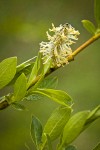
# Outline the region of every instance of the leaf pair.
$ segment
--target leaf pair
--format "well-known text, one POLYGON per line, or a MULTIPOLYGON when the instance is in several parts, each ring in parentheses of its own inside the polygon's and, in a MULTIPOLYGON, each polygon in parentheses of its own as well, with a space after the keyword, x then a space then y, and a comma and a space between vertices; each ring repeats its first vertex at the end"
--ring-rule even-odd
POLYGON ((71 112, 71 108, 63 106, 61 106, 55 110, 50 117, 44 127, 44 129, 42 129, 42 126, 40 122, 36 117, 32 117, 31 132, 32 138, 36 146, 37 148, 38 146, 41 150, 45 147, 46 143, 49 145, 49 149, 52 149, 51 142, 52 141, 59 137, 59 136, 61 133, 67 121, 69 120, 71 112))
MULTIPOLYGON (((75 114, 70 118, 70 117, 72 110, 70 107, 61 106, 55 110, 50 117, 44 127, 44 129, 43 129, 41 124, 39 120, 35 117, 32 117, 31 132, 32 138, 38 150, 43 150, 47 144, 49 148, 47 149, 52 150, 52 142, 60 136, 61 136, 59 146, 58 144, 57 150, 63 150, 61 149, 68 150, 77 150, 75 146, 70 145, 72 142, 74 140, 79 136, 82 131, 86 129, 86 127, 87 127, 98 118, 100 117, 100 106, 97 107, 93 110, 91 112, 87 111, 82 111, 75 114)), ((98 144, 94 150, 99 150, 98 147, 100 147, 100 144, 98 144)))
POLYGON ((68 122, 65 126, 63 131, 62 138, 59 149, 65 145, 68 145, 79 136, 79 134, 83 131, 93 122, 100 117, 100 106, 96 107, 94 110, 90 111, 92 112, 86 111, 79 112, 74 115, 70 118, 68 122))

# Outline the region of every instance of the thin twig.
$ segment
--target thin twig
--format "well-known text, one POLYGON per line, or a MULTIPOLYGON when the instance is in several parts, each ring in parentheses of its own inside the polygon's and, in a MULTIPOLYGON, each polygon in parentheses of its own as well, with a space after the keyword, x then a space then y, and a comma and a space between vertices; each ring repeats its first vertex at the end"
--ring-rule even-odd
MULTIPOLYGON (((100 33, 97 34, 92 37, 87 41, 79 47, 67 58, 69 62, 74 60, 74 57, 79 53, 82 51, 88 46, 94 42, 98 39, 100 38, 100 33)), ((0 100, 0 110, 4 109, 9 106, 9 104, 6 99, 2 98, 4 99, 0 100)), ((40 76, 37 76, 35 80, 31 86, 30 85, 29 90, 40 78, 40 76)), ((49 71, 50 72, 45 75, 47 76, 56 70, 58 69, 56 67, 55 69, 52 69, 49 71)))

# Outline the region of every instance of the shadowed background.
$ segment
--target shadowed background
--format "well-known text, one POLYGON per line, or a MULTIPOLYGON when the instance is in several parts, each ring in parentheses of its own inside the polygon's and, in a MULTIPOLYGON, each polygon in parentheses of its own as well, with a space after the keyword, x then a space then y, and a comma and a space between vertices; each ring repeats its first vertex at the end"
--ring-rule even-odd
MULTIPOLYGON (((82 0, 78 1, 74 0, 52 0, 48 1, 34 0, 0 0, 0 61, 8 57, 14 56, 18 56, 18 64, 27 60, 38 54, 39 44, 42 41, 47 41, 46 35, 46 31, 51 27, 51 23, 55 23, 55 26, 59 26, 59 24, 63 24, 67 22, 71 24, 75 29, 80 31, 79 41, 73 46, 73 50, 90 38, 92 36, 86 32, 82 25, 81 20, 88 19, 94 22, 93 13, 93 0, 82 0)), ((100 39, 88 47, 75 58, 75 60, 68 65, 64 67, 59 69, 51 75, 58 77, 59 81, 57 89, 65 90, 66 92, 70 94, 74 101, 74 112, 80 111, 86 109, 92 109, 99 104, 100 91, 99 93, 100 87, 100 39)), ((20 112, 10 107, 7 109, 0 112, 0 150, 26 150, 25 143, 29 145, 33 149, 33 145, 30 136, 30 131, 31 115, 33 114, 37 116, 41 121, 44 125, 51 112, 59 105, 47 98, 41 100, 30 102, 23 102, 29 110, 20 112)), ((80 150, 91 150, 99 140, 100 120, 96 120, 85 132, 83 132, 80 136, 74 143, 78 148, 80 150)), ((9 87, 8 89, 1 90, 0 95, 1 96, 5 94, 9 91, 9 87)))

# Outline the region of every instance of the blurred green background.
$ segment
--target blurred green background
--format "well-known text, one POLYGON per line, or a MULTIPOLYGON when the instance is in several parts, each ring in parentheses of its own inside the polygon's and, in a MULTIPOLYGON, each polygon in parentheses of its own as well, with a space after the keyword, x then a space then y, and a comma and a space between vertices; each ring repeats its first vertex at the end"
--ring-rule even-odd
MULTIPOLYGON (((79 41, 73 46, 73 50, 87 40, 91 35, 85 31, 82 25, 81 20, 88 19, 94 22, 93 13, 93 5, 94 1, 92 0, 47 0, 49 1, 43 0, 0 0, 0 61, 8 57, 14 56, 18 56, 18 64, 29 59, 37 54, 39 49, 39 43, 42 41, 46 41, 46 31, 51 27, 51 23, 55 23, 55 26, 59 26, 59 24, 70 23, 74 27, 80 31, 79 41)), ((65 90, 67 92, 71 95, 74 101, 74 112, 81 110, 88 109, 92 109, 99 104, 100 91, 100 39, 88 47, 75 58, 75 60, 68 65, 64 67, 59 69, 51 75, 58 77, 59 81, 57 89, 65 90)), ((54 102, 48 99, 43 99, 38 101, 32 102, 24 102, 24 103, 30 111, 24 111, 20 112, 10 107, 0 112, 0 150, 26 150, 25 143, 29 145, 33 149, 33 145, 30 136, 30 131, 31 115, 33 114, 37 116, 41 121, 44 125, 51 112, 59 105, 54 102)), ((97 120, 83 133, 80 136, 74 143, 78 148, 80 150, 91 150, 94 145, 99 141, 100 135, 100 121, 97 120)), ((8 93, 9 89, 1 90, 0 95, 1 96, 8 93)))

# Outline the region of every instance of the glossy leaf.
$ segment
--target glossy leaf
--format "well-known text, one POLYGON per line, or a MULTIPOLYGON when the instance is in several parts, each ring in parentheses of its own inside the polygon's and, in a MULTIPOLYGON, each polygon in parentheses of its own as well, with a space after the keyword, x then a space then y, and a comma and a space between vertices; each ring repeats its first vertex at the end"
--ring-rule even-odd
POLYGON ((92 150, 100 150, 100 141, 95 148, 92 150))
POLYGON ((41 61, 40 55, 39 54, 35 62, 33 67, 28 81, 28 85, 27 86, 29 87, 35 79, 37 77, 39 69, 40 69, 40 65, 41 61))
POLYGON ((71 145, 68 146, 63 149, 66 150, 77 150, 77 148, 75 146, 71 145))
POLYGON ((16 81, 14 85, 14 101, 19 101, 24 98, 25 94, 26 94, 27 84, 27 80, 25 75, 23 74, 21 74, 16 81))
POLYGON ((85 123, 89 113, 88 111, 82 111, 84 112, 79 112, 74 115, 70 118, 68 122, 65 126, 63 132, 62 140, 62 144, 60 145, 69 144, 75 139, 76 139, 79 134, 80 134, 85 123))
POLYGON ((98 25, 98 28, 100 28, 100 0, 94 0, 94 13, 96 21, 98 25))
POLYGON ((42 82, 40 83, 39 88, 50 88, 51 89, 56 87, 58 83, 58 78, 57 77, 53 77, 51 78, 44 78, 42 82))
POLYGON ((95 34, 96 30, 96 29, 93 23, 88 20, 82 20, 83 25, 86 30, 92 34, 95 34))
POLYGON ((46 139, 45 134, 48 134, 50 137, 51 141, 55 140, 61 133, 65 125, 69 119, 71 114, 71 108, 63 106, 61 106, 55 110, 50 117, 44 127, 42 139, 43 143, 44 146, 46 143, 46 139))
POLYGON ((16 72, 16 70, 17 58, 15 57, 10 57, 12 58, 8 58, 4 60, 0 63, 0 89, 1 89, 5 86, 13 79, 16 72))
POLYGON ((35 92, 34 90, 34 93, 39 93, 44 95, 48 97, 58 103, 62 105, 69 105, 72 101, 71 97, 65 92, 60 90, 48 89, 42 89, 38 88, 35 92))
POLYGON ((40 146, 41 145, 42 131, 42 126, 39 120, 39 119, 34 116, 32 116, 31 130, 31 136, 34 143, 38 150, 40 146))

